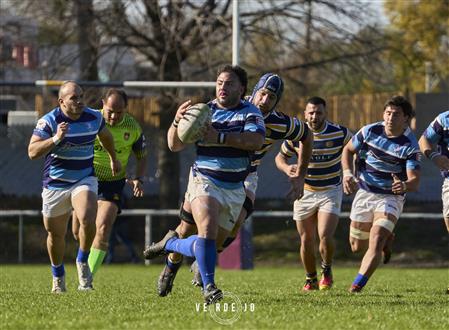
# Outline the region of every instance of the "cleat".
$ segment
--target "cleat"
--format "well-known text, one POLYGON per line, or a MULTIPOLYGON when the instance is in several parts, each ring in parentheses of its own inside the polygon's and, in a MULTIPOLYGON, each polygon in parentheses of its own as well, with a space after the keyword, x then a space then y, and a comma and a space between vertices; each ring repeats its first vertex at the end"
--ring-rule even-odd
POLYGON ((162 240, 149 246, 147 246, 143 253, 145 259, 153 259, 159 256, 165 255, 169 252, 165 250, 165 246, 168 240, 172 238, 178 238, 178 234, 174 231, 173 230, 169 230, 168 232, 162 240))
POLYGON ((158 295, 161 297, 165 297, 166 296, 171 292, 173 285, 174 280, 179 269, 181 265, 182 260, 179 264, 179 266, 174 269, 169 268, 168 265, 165 265, 158 279, 157 286, 158 295))
POLYGON ((331 272, 330 272, 326 275, 323 273, 321 278, 319 282, 319 290, 330 290, 333 284, 333 277, 331 272))
POLYGON ((302 289, 304 291, 309 291, 318 290, 318 283, 316 278, 312 279, 306 279, 305 283, 302 289))
POLYGON ((77 269, 78 273, 79 284, 78 289, 80 291, 88 291, 93 290, 92 282, 93 280, 92 274, 90 270, 89 266, 87 262, 76 262, 77 269))
POLYGON ((383 263, 386 264, 390 261, 392 253, 392 248, 395 236, 394 233, 391 233, 389 237, 387 238, 387 242, 386 240, 382 253, 383 251, 383 263))
POLYGON ((208 305, 216 303, 220 300, 223 299, 223 292, 219 289, 217 288, 215 284, 211 283, 209 283, 205 289, 203 291, 205 302, 208 305))
POLYGON ((66 292, 65 277, 64 275, 60 277, 53 277, 52 293, 61 294, 59 293, 64 293, 66 292))
POLYGON ((199 269, 197 261, 195 260, 191 265, 190 270, 193 274, 192 284, 195 286, 201 287, 201 288, 203 287, 203 283, 201 275, 199 269))
POLYGON ((355 284, 352 284, 350 288, 349 287, 349 292, 352 293, 360 293, 362 291, 363 287, 360 286, 355 284))

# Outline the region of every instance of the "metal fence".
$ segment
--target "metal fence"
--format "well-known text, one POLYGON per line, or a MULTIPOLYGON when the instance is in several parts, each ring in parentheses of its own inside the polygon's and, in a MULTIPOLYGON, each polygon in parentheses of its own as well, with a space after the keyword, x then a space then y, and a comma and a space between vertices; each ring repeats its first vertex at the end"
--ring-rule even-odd
MULTIPOLYGON (((162 210, 150 209, 130 209, 122 211, 121 215, 126 216, 143 216, 145 219, 145 245, 149 245, 152 241, 152 222, 154 216, 179 216, 179 209, 166 209, 162 210)), ((24 221, 24 217, 33 217, 40 216, 41 212, 37 210, 0 210, 0 218, 11 217, 17 217, 19 222, 18 229, 18 258, 17 256, 18 263, 23 263, 23 243, 24 221)), ((293 213, 290 211, 255 211, 247 221, 251 222, 253 218, 292 218, 293 213)), ((423 219, 442 220, 442 213, 403 213, 400 218, 417 219, 423 219)), ((339 218, 345 218, 349 217, 349 212, 342 212, 339 218)), ((147 259, 146 264, 150 263, 147 259)))

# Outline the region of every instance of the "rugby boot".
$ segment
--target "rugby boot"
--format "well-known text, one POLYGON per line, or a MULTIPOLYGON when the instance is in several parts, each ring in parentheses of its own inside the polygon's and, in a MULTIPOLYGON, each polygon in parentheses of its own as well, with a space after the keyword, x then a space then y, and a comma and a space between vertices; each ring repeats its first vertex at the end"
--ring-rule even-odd
POLYGON ((178 238, 178 234, 174 231, 173 230, 169 230, 168 232, 162 240, 149 246, 147 246, 143 253, 145 259, 153 259, 159 256, 165 255, 169 252, 165 250, 165 246, 168 240, 172 238, 178 238))

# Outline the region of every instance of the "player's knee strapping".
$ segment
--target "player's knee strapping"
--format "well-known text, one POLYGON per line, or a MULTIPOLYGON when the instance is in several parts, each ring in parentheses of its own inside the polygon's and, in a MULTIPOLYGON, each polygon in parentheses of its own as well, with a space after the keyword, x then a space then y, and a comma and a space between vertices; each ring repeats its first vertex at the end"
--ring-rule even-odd
POLYGON ((380 226, 386 229, 390 232, 392 233, 395 227, 395 226, 394 222, 386 218, 381 218, 374 221, 373 226, 380 226))
POLYGON ((179 216, 181 220, 193 225, 195 225, 195 220, 194 222, 193 214, 187 211, 183 208, 184 202, 184 200, 181 204, 179 216))
POLYGON ((350 236, 359 240, 368 240, 370 235, 370 232, 363 231, 357 228, 351 226, 350 229, 350 236))
POLYGON ((254 205, 252 200, 246 196, 243 206, 247 213, 245 219, 247 219, 253 213, 254 209, 254 205))

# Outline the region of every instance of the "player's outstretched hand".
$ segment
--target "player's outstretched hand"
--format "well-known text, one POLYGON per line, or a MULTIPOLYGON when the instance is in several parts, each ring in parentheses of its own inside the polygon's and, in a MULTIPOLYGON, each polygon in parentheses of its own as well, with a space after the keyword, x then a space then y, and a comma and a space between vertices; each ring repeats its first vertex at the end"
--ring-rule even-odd
POLYGON ((358 188, 358 183, 354 176, 344 176, 343 179, 343 190, 346 195, 349 195, 357 191, 359 187, 358 188))
POLYGON ((293 201, 298 200, 302 198, 304 193, 304 184, 305 178, 301 176, 291 176, 289 179, 291 183, 291 188, 287 195, 287 197, 293 201))
POLYGON ((130 185, 133 191, 133 196, 136 197, 143 197, 144 193, 143 184, 139 179, 126 179, 126 183, 130 185))

